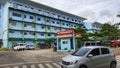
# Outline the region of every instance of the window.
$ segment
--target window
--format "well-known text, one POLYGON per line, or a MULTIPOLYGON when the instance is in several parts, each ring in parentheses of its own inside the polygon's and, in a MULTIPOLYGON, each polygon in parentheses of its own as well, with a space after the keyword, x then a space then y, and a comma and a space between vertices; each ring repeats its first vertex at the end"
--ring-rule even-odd
POLYGON ((108 48, 101 48, 102 55, 103 54, 109 54, 110 52, 108 48))
POLYGON ((67 27, 69 24, 66 24, 67 27))
POLYGON ((63 41, 63 44, 68 44, 68 41, 63 41))
POLYGON ((14 33, 14 31, 12 30, 10 30, 10 33, 14 33))
POLYGON ((74 21, 77 22, 77 20, 74 21))
POLYGON ((65 25, 65 23, 62 24, 65 25))
POLYGON ((39 8, 38 11, 41 11, 39 8))
POLYGON ((74 21, 74 19, 71 20, 74 21))
POLYGON ((35 35, 35 33, 34 32, 30 32, 31 35, 35 35))
POLYGON ((0 5, 0 10, 1 8, 1 3, 0 5))
POLYGON ((26 18, 26 15, 24 15, 24 18, 26 18))
POLYGON ((57 15, 59 19, 60 16, 61 15, 57 15))
POLYGON ((65 19, 65 17, 62 18, 65 19))
POLYGON ((44 36, 44 34, 41 34, 41 36, 44 36))
POLYGON ((13 16, 20 17, 21 17, 21 14, 17 13, 15 13, 14 11, 13 16))
POLYGON ((51 36, 51 34, 48 34, 48 36, 51 36))
POLYGON ((24 24, 24 27, 27 27, 27 24, 24 24))
POLYGON ((30 19, 33 19, 33 16, 30 16, 30 19))
POLYGON ((44 29, 44 26, 41 26, 41 29, 44 29))
POLYGON ((49 22, 49 20, 46 21, 49 22))
POLYGON ((69 18, 66 19, 69 20, 69 18))
POLYGON ((59 22, 56 23, 59 24, 59 22))
POLYGON ((24 35, 27 35, 27 32, 24 32, 24 35))
POLYGON ((9 22, 12 24, 10 25, 16 26, 17 23, 14 21, 9 22))
POLYGON ((48 27, 48 31, 50 28, 51 27, 48 27))
POLYGON ((42 20, 40 19, 42 18, 37 18, 38 21, 42 20))
POLYGON ((95 48, 97 49, 93 49, 90 53, 91 54, 94 56, 100 55, 100 51, 99 48, 95 48))
POLYGON ((76 25, 73 26, 76 27, 76 25))
POLYGON ((53 25, 55 22, 56 21, 52 21, 53 25))

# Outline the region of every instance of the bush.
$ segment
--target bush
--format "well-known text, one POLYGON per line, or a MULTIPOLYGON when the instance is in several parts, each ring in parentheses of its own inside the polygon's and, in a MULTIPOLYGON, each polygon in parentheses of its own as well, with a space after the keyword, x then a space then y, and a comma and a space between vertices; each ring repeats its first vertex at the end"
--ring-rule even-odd
POLYGON ((8 51, 10 49, 6 48, 2 48, 2 51, 8 51))
POLYGON ((67 48, 64 48, 64 50, 67 50, 67 48))

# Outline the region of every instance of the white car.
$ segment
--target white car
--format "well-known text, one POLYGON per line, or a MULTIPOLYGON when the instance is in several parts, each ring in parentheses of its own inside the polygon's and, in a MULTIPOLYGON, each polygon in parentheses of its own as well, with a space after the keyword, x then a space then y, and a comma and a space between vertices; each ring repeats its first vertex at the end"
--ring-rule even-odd
POLYGON ((32 45, 26 45, 25 49, 30 50, 34 50, 36 48, 32 45))
POLYGON ((25 43, 18 43, 18 45, 14 46, 13 49, 16 50, 24 50, 25 48, 25 43))
POLYGON ((73 54, 66 56, 62 58, 61 68, 116 68, 117 63, 115 57, 115 56, 108 47, 100 46, 86 46, 88 47, 83 47, 78 50, 76 50, 73 54))

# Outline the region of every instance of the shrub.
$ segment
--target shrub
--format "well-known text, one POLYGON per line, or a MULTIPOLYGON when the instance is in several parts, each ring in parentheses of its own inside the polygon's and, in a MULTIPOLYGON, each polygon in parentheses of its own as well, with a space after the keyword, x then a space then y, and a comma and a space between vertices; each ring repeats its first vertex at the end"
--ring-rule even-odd
POLYGON ((10 49, 6 48, 2 48, 2 51, 8 51, 10 49))
POLYGON ((67 50, 67 48, 64 48, 64 50, 67 50))

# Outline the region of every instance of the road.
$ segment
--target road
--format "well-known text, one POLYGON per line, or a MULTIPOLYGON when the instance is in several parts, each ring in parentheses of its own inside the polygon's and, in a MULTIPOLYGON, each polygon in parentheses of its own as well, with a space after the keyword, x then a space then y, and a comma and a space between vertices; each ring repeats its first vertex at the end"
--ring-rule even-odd
MULTIPOLYGON (((55 62, 49 61, 45 61, 43 62, 37 62, 31 63, 33 62, 29 63, 20 63, 14 64, 16 63, 12 64, 8 64, 0 65, 0 68, 62 68, 60 66, 60 62, 55 62)), ((118 63, 117 68, 120 68, 120 63, 118 63)))
MULTIPOLYGON (((61 58, 66 55, 71 54, 69 53, 64 53, 54 52, 50 49, 46 50, 40 50, 28 51, 30 50, 26 51, 12 51, 4 52, 0 52, 0 68, 61 68, 60 65, 61 58)), ((115 57, 117 58, 118 63, 117 68, 120 68, 120 56, 115 57)))

